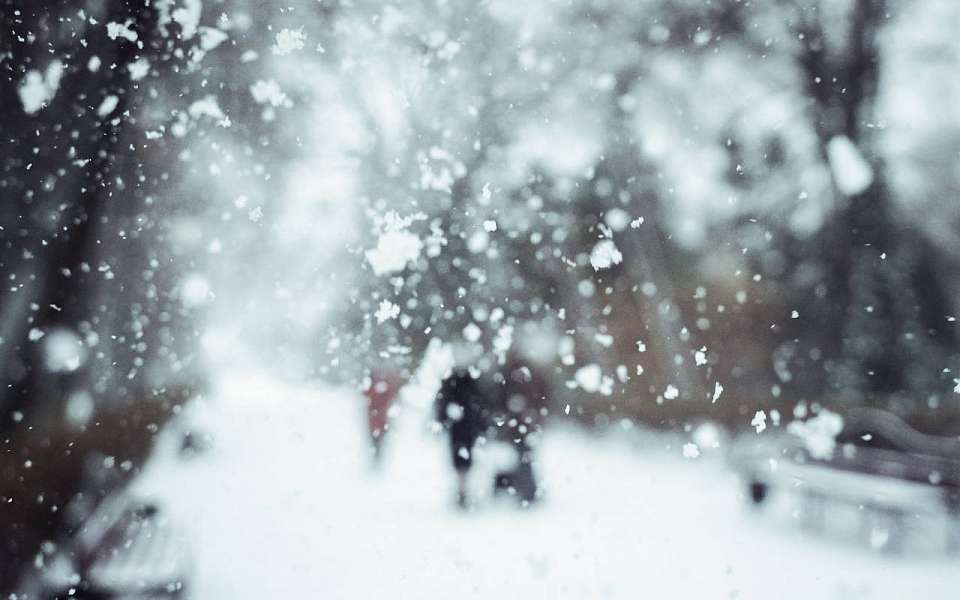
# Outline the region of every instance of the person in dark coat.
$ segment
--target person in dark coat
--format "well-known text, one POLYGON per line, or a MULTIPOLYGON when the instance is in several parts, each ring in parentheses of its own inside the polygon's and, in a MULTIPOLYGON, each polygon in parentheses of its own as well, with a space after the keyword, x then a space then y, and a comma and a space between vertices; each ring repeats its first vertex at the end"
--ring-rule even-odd
POLYGON ((474 447, 478 439, 485 434, 492 423, 491 389, 485 382, 473 377, 467 368, 455 368, 451 374, 443 381, 436 400, 436 419, 448 433, 451 459, 457 478, 457 502, 460 507, 467 507, 467 494, 466 489, 467 475, 472 465, 474 447))
POLYGON ((443 382, 437 395, 436 419, 448 433, 451 458, 457 478, 457 502, 460 507, 467 506, 467 476, 472 465, 474 447, 481 437, 510 443, 518 455, 515 468, 496 474, 493 484, 495 492, 505 491, 516 496, 524 505, 533 502, 539 496, 533 469, 533 449, 529 439, 539 431, 543 408, 546 401, 546 385, 541 377, 516 356, 509 354, 504 363, 490 372, 478 374, 476 378, 466 368, 456 368, 443 382))
POLYGON ((511 443, 518 457, 515 468, 497 474, 494 486, 495 492, 508 491, 524 503, 531 503, 540 496, 533 469, 534 456, 531 441, 540 430, 547 405, 547 383, 533 364, 513 352, 506 356, 504 363, 494 375, 494 381, 498 384, 495 414, 495 421, 501 425, 497 429, 497 438, 511 443))

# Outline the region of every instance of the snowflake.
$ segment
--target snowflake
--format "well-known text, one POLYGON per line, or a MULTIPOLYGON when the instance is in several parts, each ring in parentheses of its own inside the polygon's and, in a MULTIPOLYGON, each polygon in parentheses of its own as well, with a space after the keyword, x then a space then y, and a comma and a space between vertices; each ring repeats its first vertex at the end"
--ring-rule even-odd
POLYGON ((701 366, 707 364, 706 351, 706 347, 704 346, 699 350, 695 352, 695 362, 697 366, 701 366))
POLYGON ((719 382, 715 382, 715 386, 712 398, 712 403, 716 403, 720 397, 724 390, 723 385, 719 382))
POLYGON ((590 262, 595 270, 599 270, 609 268, 620 263, 623 258, 622 254, 612 240, 604 239, 597 243, 593 249, 590 256, 590 262))
POLYGON ((306 36, 302 27, 296 30, 285 28, 276 34, 276 43, 273 49, 274 54, 282 56, 290 53, 294 51, 301 50, 304 46, 306 36))
POLYGON ((752 426, 756 429, 756 433, 760 433, 765 430, 767 426, 766 423, 767 418, 765 412, 762 410, 758 410, 755 414, 750 424, 752 426))
POLYGON ((377 320, 378 325, 388 320, 396 318, 400 312, 400 308, 398 305, 394 304, 388 300, 382 300, 379 305, 379 307, 374 316, 377 320))

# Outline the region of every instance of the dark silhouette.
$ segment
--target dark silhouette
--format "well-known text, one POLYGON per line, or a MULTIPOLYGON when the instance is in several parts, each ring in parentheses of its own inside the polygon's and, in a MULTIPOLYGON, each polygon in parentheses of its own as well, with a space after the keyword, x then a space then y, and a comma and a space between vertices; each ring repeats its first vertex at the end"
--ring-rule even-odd
POLYGON ((466 488, 467 476, 472 465, 474 447, 481 439, 509 442, 517 453, 517 462, 514 468, 496 473, 493 484, 495 492, 506 492, 517 497, 525 507, 539 497, 533 466, 532 434, 539 433, 542 417, 545 413, 546 385, 533 369, 511 355, 502 366, 490 372, 471 373, 467 368, 457 367, 443 382, 436 401, 436 419, 448 433, 450 455, 457 478, 457 504, 465 508, 469 502, 466 488))
POLYGON ((472 452, 477 440, 492 425, 492 390, 489 383, 473 377, 466 368, 456 368, 443 382, 437 396, 436 407, 436 419, 447 430, 452 463, 457 477, 458 493, 457 502, 460 507, 467 507, 466 483, 466 477, 472 465, 472 452))
POLYGON ((500 387, 496 396, 498 400, 498 420, 501 424, 497 431, 499 438, 509 441, 517 452, 517 464, 512 471, 498 474, 495 484, 495 491, 505 490, 516 494, 521 501, 527 503, 534 501, 538 496, 538 489, 533 470, 533 454, 530 439, 540 431, 542 421, 547 412, 548 384, 536 368, 516 354, 509 354, 503 366, 494 376, 494 380, 500 387))

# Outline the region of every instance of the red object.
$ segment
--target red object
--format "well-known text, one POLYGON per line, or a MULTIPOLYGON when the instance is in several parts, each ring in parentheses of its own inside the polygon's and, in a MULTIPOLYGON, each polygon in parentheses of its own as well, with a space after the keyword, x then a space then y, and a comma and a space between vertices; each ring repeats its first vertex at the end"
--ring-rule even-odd
POLYGON ((387 428, 389 410, 402 385, 402 379, 399 372, 392 370, 376 369, 371 372, 371 383, 365 394, 368 401, 368 426, 371 437, 375 439, 379 438, 387 428))

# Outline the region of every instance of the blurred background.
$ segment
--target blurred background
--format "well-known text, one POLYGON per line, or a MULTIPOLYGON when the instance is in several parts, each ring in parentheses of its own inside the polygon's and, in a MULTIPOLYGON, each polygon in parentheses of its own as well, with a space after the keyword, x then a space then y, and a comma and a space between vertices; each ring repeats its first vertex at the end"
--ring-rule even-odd
POLYGON ((0 592, 19 598, 88 597, 426 597, 457 592, 485 597, 770 597, 902 597, 909 593, 948 598, 956 588, 960 473, 960 197, 960 5, 950 0, 481 0, 291 0, 281 4, 244 0, 7 1, 0 3, 0 374, 0 592), (457 512, 444 428, 435 421, 434 396, 454 365, 492 373, 516 353, 540 377, 534 459, 539 502, 518 507, 492 496, 486 479, 510 457, 481 443, 470 478, 475 505, 457 512), (382 368, 394 375, 376 428, 371 413, 382 368), (369 435, 384 456, 372 466, 369 435))

